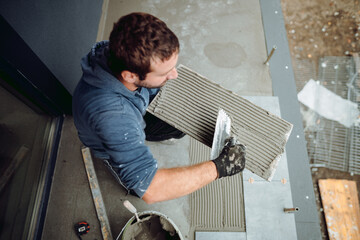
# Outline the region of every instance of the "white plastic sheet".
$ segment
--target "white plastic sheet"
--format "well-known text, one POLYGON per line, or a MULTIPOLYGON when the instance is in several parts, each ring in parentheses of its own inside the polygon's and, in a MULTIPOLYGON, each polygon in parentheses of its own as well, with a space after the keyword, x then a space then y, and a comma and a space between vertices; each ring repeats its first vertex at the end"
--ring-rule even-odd
POLYGON ((323 117, 332 120, 337 121, 347 127, 351 127, 357 120, 360 114, 358 108, 357 104, 348 100, 344 99, 322 86, 318 84, 312 79, 311 78, 307 84, 304 87, 298 94, 298 100, 305 105, 323 117))

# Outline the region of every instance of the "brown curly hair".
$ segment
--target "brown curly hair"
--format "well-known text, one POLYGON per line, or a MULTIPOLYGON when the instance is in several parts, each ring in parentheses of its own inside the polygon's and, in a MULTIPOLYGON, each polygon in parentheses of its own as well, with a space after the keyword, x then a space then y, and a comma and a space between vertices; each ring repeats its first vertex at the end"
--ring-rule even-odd
POLYGON ((116 22, 110 35, 109 44, 110 53, 109 58, 109 66, 115 75, 119 75, 122 71, 127 70, 137 74, 140 80, 144 80, 147 73, 151 72, 150 65, 150 60, 155 57, 160 59, 162 61, 168 60, 175 52, 179 52, 179 42, 176 36, 167 26, 164 22, 152 15, 145 13, 131 13, 120 18, 117 23, 116 22))

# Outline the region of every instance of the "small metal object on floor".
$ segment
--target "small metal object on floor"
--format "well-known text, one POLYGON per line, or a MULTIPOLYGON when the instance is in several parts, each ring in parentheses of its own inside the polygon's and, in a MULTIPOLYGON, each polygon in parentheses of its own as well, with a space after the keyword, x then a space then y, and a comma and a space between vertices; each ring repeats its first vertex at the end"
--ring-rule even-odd
POLYGON ((82 154, 89 182, 90 187, 92 194, 98 218, 100 222, 101 229, 102 235, 104 240, 112 240, 113 238, 111 233, 109 221, 107 216, 105 207, 104 203, 95 171, 91 155, 90 149, 86 147, 82 148, 82 154))
POLYGON ((268 63, 276 49, 277 49, 277 47, 275 44, 272 49, 265 62, 264 63, 264 64, 268 64, 268 63))
POLYGON ((300 209, 298 207, 295 207, 291 208, 284 208, 284 212, 287 213, 294 213, 299 211, 300 209))

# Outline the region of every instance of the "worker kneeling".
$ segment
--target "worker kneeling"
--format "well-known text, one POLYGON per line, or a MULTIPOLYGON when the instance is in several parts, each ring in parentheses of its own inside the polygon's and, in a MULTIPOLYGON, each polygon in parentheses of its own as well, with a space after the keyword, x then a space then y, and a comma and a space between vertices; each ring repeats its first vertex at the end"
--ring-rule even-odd
MULTIPOLYGON (((232 138, 227 139, 223 150, 218 158, 195 165, 168 169, 158 169, 157 162, 144 141, 159 141, 182 138, 185 134, 154 116, 146 112, 147 107, 167 80, 174 79, 178 76, 176 66, 180 49, 178 38, 167 26, 163 21, 149 14, 143 13, 132 13, 122 17, 115 24, 108 41, 103 41, 95 44, 90 51, 82 60, 82 66, 83 74, 73 94, 73 116, 80 140, 91 149, 94 156, 102 160, 122 186, 148 203, 152 203, 177 198, 193 192, 218 178, 233 175, 242 171, 245 166, 245 147, 232 138)), ((179 89, 179 93, 185 90, 179 89)))

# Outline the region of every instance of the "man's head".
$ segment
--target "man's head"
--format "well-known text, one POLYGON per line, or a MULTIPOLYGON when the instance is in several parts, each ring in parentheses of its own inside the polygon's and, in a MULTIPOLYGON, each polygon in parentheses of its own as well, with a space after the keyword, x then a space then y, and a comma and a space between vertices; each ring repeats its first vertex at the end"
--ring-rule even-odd
POLYGON ((168 79, 177 77, 177 73, 175 67, 177 60, 179 49, 179 42, 176 36, 166 25, 163 21, 149 14, 143 13, 131 13, 131 14, 121 17, 118 22, 114 24, 114 27, 110 35, 110 49, 109 66, 116 76, 121 80, 128 80, 136 86, 153 87, 161 87, 168 79))

